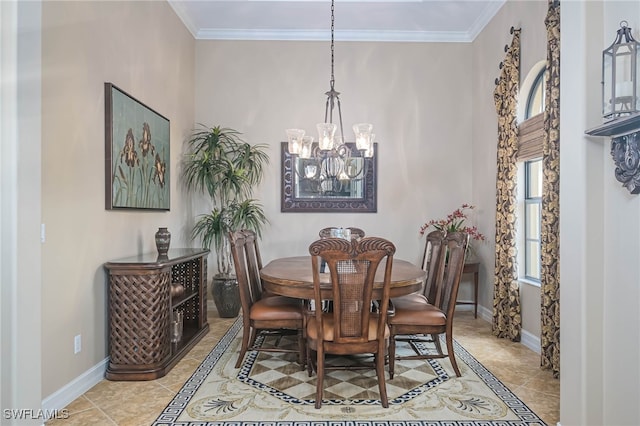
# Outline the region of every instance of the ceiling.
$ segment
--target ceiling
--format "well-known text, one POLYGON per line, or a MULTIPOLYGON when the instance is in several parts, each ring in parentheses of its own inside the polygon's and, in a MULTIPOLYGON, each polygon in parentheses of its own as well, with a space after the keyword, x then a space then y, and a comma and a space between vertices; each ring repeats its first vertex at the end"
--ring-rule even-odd
MULTIPOLYGON (((472 42, 505 2, 504 0, 335 0, 335 40, 351 41, 467 42, 472 42)), ((167 0, 196 39, 239 40, 330 40, 331 2, 327 0, 167 0)))

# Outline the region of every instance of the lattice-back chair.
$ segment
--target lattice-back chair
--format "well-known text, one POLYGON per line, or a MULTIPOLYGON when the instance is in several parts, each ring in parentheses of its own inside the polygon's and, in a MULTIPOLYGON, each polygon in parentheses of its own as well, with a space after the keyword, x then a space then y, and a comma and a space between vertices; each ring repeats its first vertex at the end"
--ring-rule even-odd
POLYGON ((341 228, 339 227, 327 227, 319 230, 319 238, 338 238, 344 235, 344 230, 349 230, 351 238, 355 238, 357 239, 365 237, 365 233, 362 229, 354 227, 341 228))
POLYGON ((299 361, 304 367, 305 357, 304 342, 302 334, 303 322, 302 304, 301 300, 278 296, 273 296, 264 298, 260 298, 261 290, 260 281, 252 287, 249 269, 247 262, 247 241, 244 231, 229 232, 232 255, 238 282, 242 309, 243 327, 242 345, 235 367, 239 368, 248 349, 269 352, 297 352, 299 361), (280 339, 285 334, 297 334, 298 348, 294 350, 278 346, 280 339), (254 344, 259 333, 268 336, 275 335, 277 339, 274 346, 265 346, 265 341, 261 347, 254 344), (259 291, 252 291, 257 287, 259 291))
POLYGON ((436 286, 435 296, 432 304, 421 298, 394 298, 395 314, 389 318, 389 326, 391 334, 389 349, 389 376, 393 379, 396 359, 423 359, 444 358, 448 357, 457 376, 461 376, 455 357, 453 345, 453 324, 457 295, 465 260, 465 253, 468 245, 469 235, 462 232, 447 233, 439 253, 445 261, 442 276, 435 282, 436 286), (396 341, 404 341, 408 342, 416 354, 409 356, 396 357, 396 341), (435 344, 435 353, 424 351, 418 343, 427 341, 435 344), (445 334, 447 353, 442 352, 439 338, 440 334, 445 334), (430 336, 430 339, 421 338, 421 336, 430 336))
POLYGON ((389 335, 387 323, 387 309, 389 301, 390 281, 395 245, 386 239, 374 237, 349 240, 337 238, 320 239, 312 243, 309 248, 312 259, 315 303, 318 307, 322 301, 320 274, 319 268, 321 259, 326 260, 331 278, 331 292, 333 303, 333 312, 315 311, 315 315, 309 318, 306 329, 307 341, 307 355, 316 350, 315 366, 317 373, 317 383, 315 408, 321 408, 325 371, 329 368, 325 362, 325 354, 351 355, 360 354, 373 354, 382 406, 388 408, 388 401, 385 382, 385 358, 389 335), (386 258, 381 294, 375 296, 381 303, 380 313, 373 313, 370 308, 373 297, 375 276, 379 265, 386 258))

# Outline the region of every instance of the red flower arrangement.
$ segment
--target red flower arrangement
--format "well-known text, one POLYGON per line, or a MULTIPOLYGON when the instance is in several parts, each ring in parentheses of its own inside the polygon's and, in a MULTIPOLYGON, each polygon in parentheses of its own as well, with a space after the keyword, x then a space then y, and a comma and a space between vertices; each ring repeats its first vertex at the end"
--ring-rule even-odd
POLYGON ((438 230, 449 232, 465 232, 469 234, 472 239, 485 241, 485 236, 479 232, 476 226, 465 226, 464 223, 467 218, 466 210, 470 210, 475 208, 475 206, 467 204, 462 204, 462 206, 448 215, 446 219, 434 220, 432 219, 421 226, 420 231, 421 236, 431 227, 432 227, 438 230))

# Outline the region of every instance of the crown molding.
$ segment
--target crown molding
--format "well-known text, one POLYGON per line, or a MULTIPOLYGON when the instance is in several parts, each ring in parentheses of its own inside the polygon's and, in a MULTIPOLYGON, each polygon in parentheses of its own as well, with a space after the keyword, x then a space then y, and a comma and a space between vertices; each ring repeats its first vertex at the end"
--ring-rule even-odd
MULTIPOLYGON (((358 30, 335 30, 335 39, 341 41, 384 42, 447 42, 470 43, 475 39, 506 2, 506 0, 495 0, 488 3, 487 6, 466 31, 436 31, 414 30, 382 30, 378 29, 358 30)), ((271 29, 239 28, 224 29, 216 28, 199 28, 188 12, 187 2, 174 0, 168 0, 169 4, 196 40, 240 40, 263 41, 329 41, 329 34, 327 30, 285 29, 275 28, 271 29)), ((408 2, 421 2, 425 0, 411 0, 408 2)), ((377 0, 366 0, 369 2, 377 0)))
MULTIPOLYGON (((440 32, 418 31, 387 31, 365 30, 335 30, 335 41, 391 42, 473 42, 472 34, 465 32, 440 32)), ((257 30, 243 29, 223 30, 204 29, 197 32, 195 38, 201 40, 237 40, 270 41, 328 41, 330 37, 326 30, 257 30)))

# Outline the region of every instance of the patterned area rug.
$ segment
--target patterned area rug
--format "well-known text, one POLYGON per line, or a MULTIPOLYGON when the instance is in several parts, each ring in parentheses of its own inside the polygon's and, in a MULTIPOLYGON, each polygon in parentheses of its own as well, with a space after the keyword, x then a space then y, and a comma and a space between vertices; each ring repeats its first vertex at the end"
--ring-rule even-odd
MULTIPOLYGON (((377 380, 374 370, 342 370, 327 372, 322 409, 315 409, 315 374, 311 377, 296 363, 296 354, 286 353, 249 352, 241 368, 234 369, 241 341, 241 319, 238 319, 152 425, 156 426, 235 425, 337 426, 504 425, 544 425, 543 421, 460 345, 455 342, 455 350, 462 377, 456 377, 448 359, 396 361, 395 379, 386 381, 390 407, 386 410, 380 405, 377 380)), ((363 361, 336 356, 329 361, 340 364, 363 361)), ((295 348, 295 342, 284 337, 278 346, 289 345, 295 348)), ((399 341, 397 351, 412 351, 399 341)), ((427 352, 433 349, 425 345, 420 349, 427 352)), ((272 344, 269 336, 263 344, 272 344)))

